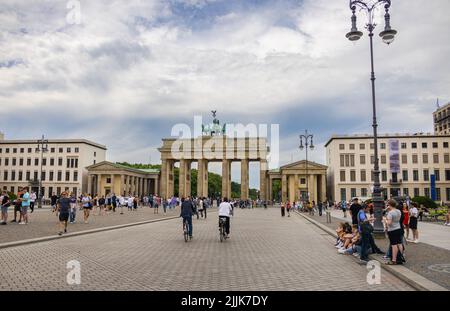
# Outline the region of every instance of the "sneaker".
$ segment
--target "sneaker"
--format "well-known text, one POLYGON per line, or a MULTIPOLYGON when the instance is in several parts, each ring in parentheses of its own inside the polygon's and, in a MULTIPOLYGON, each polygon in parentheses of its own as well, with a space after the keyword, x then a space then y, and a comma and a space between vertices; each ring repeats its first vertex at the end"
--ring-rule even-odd
POLYGON ((340 249, 338 249, 338 253, 341 254, 345 254, 346 253, 346 249, 342 248, 340 249))
POLYGON ((385 255, 382 257, 384 260, 388 260, 391 258, 389 256, 385 255))
POLYGON ((419 240, 417 239, 413 241, 413 243, 418 244, 419 242, 419 240))
POLYGON ((359 254, 356 252, 352 254, 354 257, 359 257, 359 254))
POLYGON ((358 261, 358 264, 363 265, 367 265, 368 261, 369 260, 365 260, 361 259, 358 261))
POLYGON ((64 233, 61 232, 59 232, 58 235, 60 236, 64 233))
POLYGON ((22 222, 19 222, 20 225, 24 225, 26 223, 22 222))

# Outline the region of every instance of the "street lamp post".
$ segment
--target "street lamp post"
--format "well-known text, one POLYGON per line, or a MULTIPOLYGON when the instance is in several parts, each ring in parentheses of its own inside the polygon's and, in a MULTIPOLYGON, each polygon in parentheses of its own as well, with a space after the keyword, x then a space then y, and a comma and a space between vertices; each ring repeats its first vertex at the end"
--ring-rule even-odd
POLYGON ((375 220, 374 225, 374 233, 378 236, 384 236, 384 227, 382 222, 383 200, 381 196, 381 191, 378 153, 377 134, 377 127, 375 89, 374 56, 373 58, 373 32, 376 26, 374 22, 374 13, 376 8, 381 5, 384 5, 385 13, 384 17, 385 21, 385 29, 379 34, 383 41, 388 45, 393 42, 397 31, 392 29, 390 25, 390 18, 389 9, 391 5, 391 0, 350 0, 350 8, 352 12, 351 23, 352 21, 352 27, 350 32, 345 36, 351 41, 357 41, 362 37, 363 33, 358 30, 356 24, 356 17, 355 12, 357 8, 366 12, 368 17, 368 22, 365 26, 369 33, 370 45, 371 71, 372 97, 373 120, 374 152, 374 182, 372 196, 375 220))
MULTIPOLYGON (((305 134, 299 135, 300 141, 300 145, 299 147, 302 151, 305 147, 306 155, 306 160, 305 164, 306 178, 307 197, 307 201, 310 201, 309 188, 308 164, 308 147, 312 150, 314 149, 313 140, 313 135, 308 133, 307 129, 306 131, 305 129, 305 134)), ((297 188, 296 191, 298 191, 297 188)))
POLYGON ((39 178, 38 197, 38 208, 42 208, 42 175, 43 157, 43 153, 48 151, 48 140, 44 139, 44 135, 42 135, 42 138, 36 142, 38 143, 36 151, 40 152, 41 155, 40 160, 40 167, 39 178))

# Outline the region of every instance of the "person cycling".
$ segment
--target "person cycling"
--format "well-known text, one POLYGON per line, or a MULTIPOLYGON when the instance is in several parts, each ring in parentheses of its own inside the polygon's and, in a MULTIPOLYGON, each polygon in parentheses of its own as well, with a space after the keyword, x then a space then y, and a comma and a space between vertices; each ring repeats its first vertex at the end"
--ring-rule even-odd
POLYGON ((225 231, 227 236, 227 238, 230 233, 230 216, 231 216, 233 212, 233 208, 231 204, 229 203, 228 198, 225 197, 222 202, 219 206, 219 222, 221 217, 222 217, 226 219, 225 226, 225 231))
POLYGON ((188 233, 191 240, 192 238, 193 229, 192 224, 192 216, 194 213, 194 207, 192 202, 189 197, 186 199, 182 196, 181 203, 181 211, 180 215, 183 219, 183 225, 187 220, 188 228, 188 233))

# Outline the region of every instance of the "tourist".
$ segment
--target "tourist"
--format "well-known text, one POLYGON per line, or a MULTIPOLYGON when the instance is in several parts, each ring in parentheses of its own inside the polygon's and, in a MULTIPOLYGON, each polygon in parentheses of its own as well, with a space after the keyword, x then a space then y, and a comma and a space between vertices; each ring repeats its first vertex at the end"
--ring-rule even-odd
POLYGON ((446 217, 445 223, 444 225, 446 226, 450 226, 450 206, 447 211, 447 213, 445 217, 446 217))
POLYGON ((283 202, 281 202, 281 216, 284 217, 285 215, 285 203, 283 202))
POLYGON ((372 235, 373 229, 372 225, 370 224, 369 219, 366 214, 367 213, 369 212, 369 208, 367 204, 364 209, 360 208, 357 214, 357 222, 358 228, 361 238, 361 247, 360 258, 361 262, 367 262, 368 260, 368 252, 370 245, 370 236, 372 235))
POLYGON ((69 217, 69 213, 71 208, 70 206, 71 202, 71 198, 68 197, 67 192, 64 191, 61 195, 60 200, 59 198, 57 206, 57 210, 59 213, 59 222, 60 230, 58 234, 61 235, 64 233, 67 233, 67 225, 69 217))
POLYGON ((357 225, 359 224, 358 219, 358 214, 362 207, 359 203, 358 200, 359 202, 358 198, 354 198, 353 201, 353 202, 350 207, 350 215, 352 218, 352 225, 357 225))
POLYGON ((30 195, 30 207, 31 213, 33 213, 36 199, 37 197, 35 192, 33 191, 30 195))
MULTIPOLYGON (((182 197, 181 202, 181 208, 180 215, 183 219, 183 226, 186 221, 188 225, 188 234, 191 240, 193 236, 192 216, 194 212, 194 208, 192 203, 189 197, 185 199, 186 198, 182 197)), ((167 199, 163 201, 167 202, 167 199)))
POLYGON ((417 243, 419 242, 419 235, 417 227, 418 221, 418 214, 417 203, 413 202, 412 204, 412 208, 409 211, 409 218, 410 216, 409 223, 409 229, 411 229, 413 234, 413 240, 410 242, 417 243))
POLYGON ((116 211, 117 203, 117 196, 115 194, 114 192, 111 198, 112 209, 114 213, 116 211))
POLYGON ((98 199, 99 211, 98 215, 106 215, 105 207, 105 203, 106 201, 104 196, 102 196, 98 199))
POLYGON ((124 206, 128 203, 127 202, 123 196, 120 196, 119 199, 119 205, 121 210, 120 213, 122 215, 124 214, 123 211, 124 206))
POLYGON ((8 214, 8 208, 10 205, 10 199, 8 195, 7 191, 3 191, 2 197, 0 202, 1 204, 1 212, 2 220, 1 225, 5 225, 7 224, 8 214))
POLYGON ((403 238, 403 234, 400 223, 400 219, 402 215, 402 212, 396 208, 397 202, 393 200, 389 200, 387 204, 387 214, 384 219, 385 227, 387 228, 388 234, 389 239, 392 250, 392 256, 391 260, 386 263, 389 265, 395 265, 403 263, 401 262, 397 262, 397 254, 401 259, 403 256, 403 247, 402 242, 403 238))
POLYGON ((406 202, 403 203, 402 212, 404 217, 402 222, 404 230, 406 233, 406 240, 409 240, 409 232, 410 234, 409 226, 409 222, 410 220, 408 206, 406 202))
POLYGON ((347 203, 344 199, 341 203, 341 208, 343 212, 344 218, 348 217, 347 216, 346 209, 347 211, 347 203))
POLYGON ((72 193, 70 197, 70 211, 69 216, 70 222, 71 224, 75 223, 76 212, 77 204, 77 200, 76 196, 72 193))
POLYGON ((133 209, 134 198, 130 195, 132 194, 130 194, 127 200, 127 203, 128 211, 132 211, 133 209))
POLYGON ((23 191, 21 187, 19 187, 18 190, 17 196, 13 203, 14 203, 14 219, 10 222, 19 222, 19 224, 22 220, 21 207, 21 198, 23 195, 23 191), (17 214, 19 214, 19 221, 17 221, 17 214))
POLYGON ((19 224, 28 224, 28 209, 30 205, 30 194, 28 191, 28 187, 24 187, 23 192, 24 192, 21 199, 21 208, 22 222, 19 222, 19 224))
POLYGON ((133 210, 136 211, 138 207, 138 197, 134 197, 133 200, 133 210))
POLYGON ((56 208, 58 197, 55 193, 53 193, 50 199, 51 201, 51 206, 53 212, 54 210, 55 212, 56 208))
POLYGON ((286 206, 288 217, 290 217, 291 203, 288 201, 286 205, 286 206))
POLYGON ((82 203, 84 215, 84 223, 87 224, 90 213, 93 207, 92 203, 92 199, 89 193, 82 197, 82 203))
POLYGON ((201 218, 203 218, 204 202, 202 198, 200 197, 198 200, 198 206, 197 219, 199 219, 199 214, 201 214, 201 218))

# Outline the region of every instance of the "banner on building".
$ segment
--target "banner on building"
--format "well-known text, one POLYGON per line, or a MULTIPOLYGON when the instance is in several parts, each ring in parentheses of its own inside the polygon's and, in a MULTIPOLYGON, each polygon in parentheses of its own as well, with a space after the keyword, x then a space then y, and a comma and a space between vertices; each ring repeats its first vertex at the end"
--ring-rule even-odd
POLYGON ((393 140, 389 140, 389 153, 390 169, 391 173, 400 173, 400 169, 399 150, 399 140, 397 140, 391 139, 393 140))
POLYGON ((434 202, 435 201, 437 200, 436 191, 436 179, 434 174, 433 174, 431 175, 430 176, 430 184, 431 194, 431 198, 434 202))

